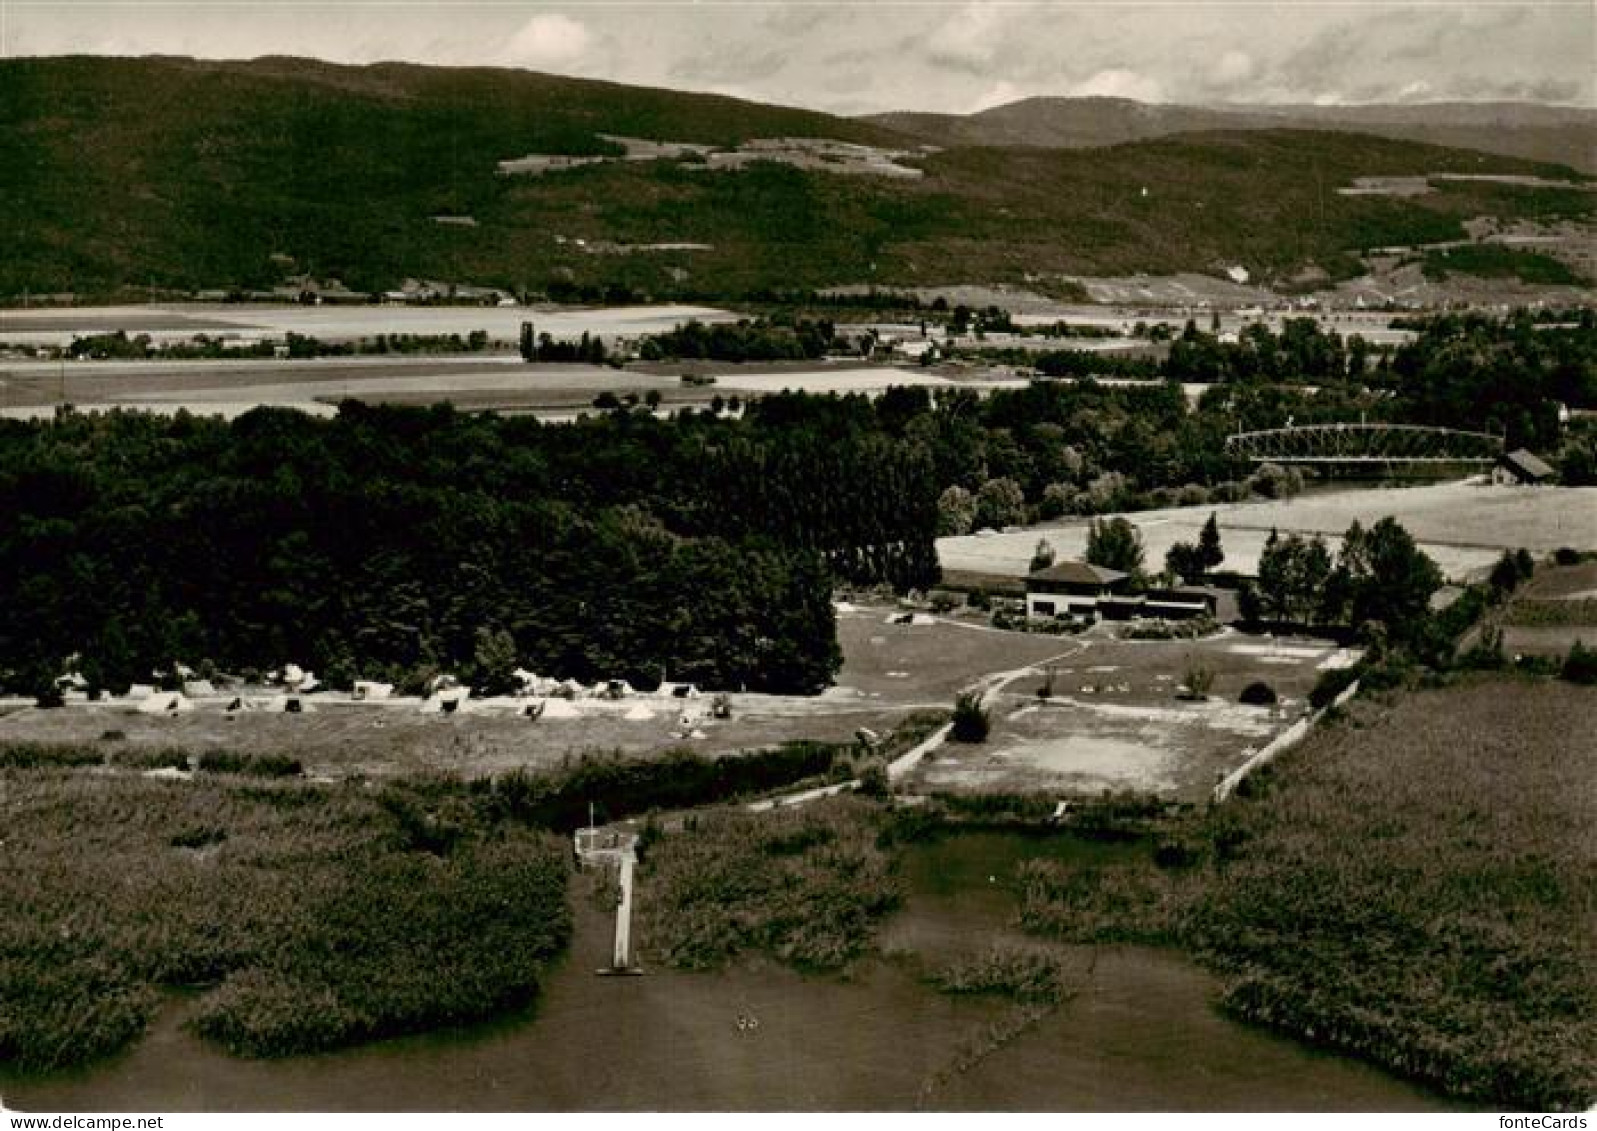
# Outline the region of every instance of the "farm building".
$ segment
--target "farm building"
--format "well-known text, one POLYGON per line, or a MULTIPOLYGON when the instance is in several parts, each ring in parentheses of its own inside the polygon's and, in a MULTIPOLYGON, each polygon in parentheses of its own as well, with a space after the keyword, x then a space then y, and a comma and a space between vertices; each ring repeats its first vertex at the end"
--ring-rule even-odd
POLYGON ((1555 473, 1549 465, 1529 451, 1522 448, 1499 456, 1490 478, 1494 485, 1541 485, 1552 482, 1555 473))
POLYGON ((1100 602, 1124 593, 1129 580, 1128 574, 1079 561, 1064 561, 1033 572, 1026 577, 1026 608, 1028 619, 1045 619, 1066 615, 1093 620, 1098 619, 1100 602))

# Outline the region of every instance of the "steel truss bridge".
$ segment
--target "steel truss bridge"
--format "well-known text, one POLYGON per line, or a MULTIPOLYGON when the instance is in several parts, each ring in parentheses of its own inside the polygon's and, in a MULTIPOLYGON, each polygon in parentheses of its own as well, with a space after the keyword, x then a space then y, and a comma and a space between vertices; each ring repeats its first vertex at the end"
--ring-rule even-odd
POLYGON ((1363 464, 1491 464, 1504 449, 1504 437, 1487 433, 1411 425, 1363 423, 1335 423, 1300 426, 1237 433, 1227 436, 1224 449, 1228 455, 1261 463, 1358 465, 1363 464))

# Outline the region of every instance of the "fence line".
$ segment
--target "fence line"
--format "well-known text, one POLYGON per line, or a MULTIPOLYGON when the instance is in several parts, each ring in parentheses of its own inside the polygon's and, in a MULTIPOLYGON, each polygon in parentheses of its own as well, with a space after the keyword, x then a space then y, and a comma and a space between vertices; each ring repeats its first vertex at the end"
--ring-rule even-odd
POLYGON ((1300 743, 1330 710, 1341 707, 1357 693, 1360 684, 1355 680, 1332 700, 1328 706, 1299 720, 1229 774, 1215 788, 1211 798, 1217 803, 1226 801, 1246 777, 1255 770, 1271 761, 1284 751, 1300 743))

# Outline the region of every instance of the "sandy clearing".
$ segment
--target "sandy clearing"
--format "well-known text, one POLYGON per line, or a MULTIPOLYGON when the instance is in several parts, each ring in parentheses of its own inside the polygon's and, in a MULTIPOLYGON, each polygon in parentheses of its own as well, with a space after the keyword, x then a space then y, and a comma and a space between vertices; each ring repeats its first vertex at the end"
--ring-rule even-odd
POLYGON ((1173 789, 1177 784, 1178 752, 1158 743, 1104 737, 1071 736, 1060 739, 1027 741, 1009 745, 994 755, 1020 768, 1034 770, 1063 779, 1066 785, 1090 784, 1095 787, 1162 791, 1173 789))
POLYGON ((1237 643, 1228 645, 1226 650, 1234 654, 1242 655, 1285 658, 1289 660, 1300 660, 1317 659, 1329 652, 1330 648, 1302 647, 1272 643, 1237 643))
POLYGON ((786 390, 816 393, 879 392, 892 387, 938 387, 955 384, 947 378, 915 370, 892 367, 873 366, 849 368, 829 368, 780 372, 716 373, 716 388, 733 391, 772 393, 786 390))
POLYGON ((1234 704, 1215 698, 1199 702, 1183 702, 1173 706, 1164 706, 1091 701, 1056 696, 1046 701, 1045 707, 1057 713, 1058 709, 1082 712, 1108 720, 1155 724, 1168 728, 1197 725, 1253 736, 1269 735, 1276 727, 1269 710, 1234 704))

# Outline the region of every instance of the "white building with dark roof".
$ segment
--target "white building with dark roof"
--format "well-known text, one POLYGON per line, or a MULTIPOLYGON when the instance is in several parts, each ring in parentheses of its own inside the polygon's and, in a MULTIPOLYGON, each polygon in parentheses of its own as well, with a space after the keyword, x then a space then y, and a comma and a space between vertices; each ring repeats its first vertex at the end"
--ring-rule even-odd
POLYGON ((1540 485, 1552 482, 1555 477, 1554 469, 1545 462, 1526 449, 1522 448, 1499 456, 1492 472, 1491 480, 1494 485, 1540 485))

